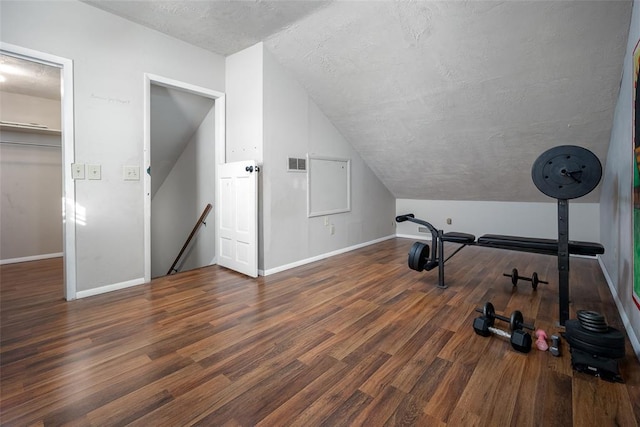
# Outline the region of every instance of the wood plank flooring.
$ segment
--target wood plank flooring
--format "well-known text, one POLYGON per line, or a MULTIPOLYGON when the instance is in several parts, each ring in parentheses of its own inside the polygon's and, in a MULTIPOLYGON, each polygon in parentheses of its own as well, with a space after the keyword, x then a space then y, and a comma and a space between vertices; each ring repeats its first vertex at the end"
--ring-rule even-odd
MULTIPOLYGON (((339 426, 348 425, 377 426, 636 426, 640 419, 640 366, 627 339, 627 355, 619 364, 625 384, 615 384, 571 370, 568 344, 563 341, 561 358, 534 349, 528 354, 515 353, 507 341, 498 337, 482 338, 473 332, 474 309, 489 301, 506 316, 516 309, 550 335, 559 332, 556 261, 554 257, 476 247, 467 247, 447 263, 446 291, 436 288, 437 271, 418 273, 407 268, 407 253, 413 241, 398 238, 273 275, 251 280, 217 265, 155 280, 150 284, 69 302, 62 301, 62 263, 60 259, 0 266, 0 422, 3 426, 60 425, 85 426, 339 426), (536 271, 549 285, 541 284, 535 293, 527 282, 513 288, 509 279, 501 275, 515 267, 526 277, 536 271)), ((571 258, 572 318, 578 308, 603 312, 612 326, 624 330, 599 265, 594 259, 571 258)))

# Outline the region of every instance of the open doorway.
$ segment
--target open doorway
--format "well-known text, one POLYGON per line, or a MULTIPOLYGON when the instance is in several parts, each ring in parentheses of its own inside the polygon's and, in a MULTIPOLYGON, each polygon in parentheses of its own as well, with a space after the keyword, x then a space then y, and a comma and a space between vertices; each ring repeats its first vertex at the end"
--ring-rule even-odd
POLYGON ((145 283, 153 278, 166 275, 171 272, 186 271, 215 263, 215 230, 213 212, 207 219, 174 267, 176 258, 208 204, 214 204, 216 164, 224 160, 222 153, 224 145, 224 97, 221 93, 160 77, 147 75, 145 81, 145 208, 145 283))
POLYGON ((63 278, 64 284, 57 292, 67 300, 76 299, 75 274, 75 201, 74 186, 70 174, 73 157, 73 98, 72 65, 71 60, 3 43, 0 46, 0 57, 1 125, 0 129, 2 169, 2 238, 0 244, 0 257, 3 264, 16 263, 62 257, 63 278))

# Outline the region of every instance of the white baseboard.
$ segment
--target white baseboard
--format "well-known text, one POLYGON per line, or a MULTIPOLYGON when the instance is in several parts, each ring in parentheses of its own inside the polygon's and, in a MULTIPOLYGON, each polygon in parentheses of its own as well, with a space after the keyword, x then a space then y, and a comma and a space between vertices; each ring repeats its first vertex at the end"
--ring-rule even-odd
POLYGON ((420 235, 404 234, 396 233, 395 237, 402 238, 406 238, 416 240, 421 240, 430 241, 432 240, 431 235, 431 234, 420 235))
POLYGON ((624 326, 636 356, 640 362, 640 341, 632 327, 631 323, 622 303, 619 298, 617 290, 601 258, 598 255, 598 260, 610 290, 624 326))
POLYGON ((62 257, 64 253, 60 252, 58 253, 54 253, 37 255, 25 257, 15 258, 3 260, 0 260, 0 265, 10 264, 17 263, 25 262, 55 258, 62 257))
POLYGON ((127 288, 139 285, 144 284, 144 278, 140 278, 127 281, 104 286, 87 290, 75 292, 78 299, 101 294, 109 292, 127 288))
POLYGON ((305 259, 281 266, 266 270, 259 270, 258 274, 262 276, 266 276, 280 272, 324 259, 337 255, 358 249, 390 239, 395 238, 395 235, 390 235, 381 238, 337 250, 305 259))

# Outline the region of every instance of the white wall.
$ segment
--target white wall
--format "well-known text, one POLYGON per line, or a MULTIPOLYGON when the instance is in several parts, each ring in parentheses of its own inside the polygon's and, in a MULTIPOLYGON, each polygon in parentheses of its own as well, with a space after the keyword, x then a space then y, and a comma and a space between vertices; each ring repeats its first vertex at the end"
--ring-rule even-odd
MULTIPOLYGON (((0 262, 4 263, 58 256, 62 253, 62 169, 61 136, 26 132, 15 132, 4 129, 0 132, 0 197, 0 262), (52 145, 50 147, 29 146, 25 144, 35 144, 52 145), (25 145, 5 144, 8 142, 20 143, 25 145)), ((0 92, 0 120, 23 123, 38 123, 59 130, 61 117, 61 102, 53 100, 5 92, 0 92)))
MULTIPOLYGON (((557 239, 558 235, 557 216, 557 203, 482 202, 476 201, 434 201, 399 199, 396 202, 396 214, 414 213, 416 217, 431 223, 438 229, 469 233, 479 237, 485 234, 496 234, 557 239), (451 218, 452 225, 446 224, 446 218, 451 218)), ((594 242, 600 242, 600 228, 599 205, 592 203, 578 203, 569 201, 569 236, 571 240, 594 242)), ((397 234, 427 238, 431 235, 417 232, 418 225, 410 222, 397 223, 397 234)))
POLYGON ((260 43, 227 58, 227 161, 255 159, 263 165, 260 173, 259 218, 260 235, 259 250, 259 267, 265 275, 332 253, 394 235, 394 198, 319 109, 301 86, 278 64, 270 53, 260 43), (325 226, 323 217, 307 218, 307 174, 287 172, 287 157, 305 158, 307 153, 319 155, 351 159, 352 211, 329 216, 330 223, 335 227, 335 234, 330 235, 330 227, 325 226), (263 87, 263 92, 255 93, 257 87, 263 87), (248 113, 249 117, 240 117, 240 113, 248 113))
MULTIPOLYGON (((60 137, 57 136, 58 146, 45 147, 5 144, 0 144, 0 260, 4 263, 58 256, 62 253, 62 183, 60 137)), ((30 142, 38 143, 40 135, 16 134, 29 136, 30 142)), ((3 131, 2 140, 24 140, 20 137, 10 138, 3 131)))
POLYGON ((47 126, 50 129, 57 130, 61 130, 61 101, 6 92, 0 92, 0 120, 5 121, 24 123, 35 123, 47 126))
POLYGON ((623 70, 620 92, 614 115, 614 121, 603 181, 600 203, 601 211, 601 238, 606 251, 600 259, 622 318, 625 323, 637 356, 640 358, 640 311, 632 299, 633 279, 633 265, 632 236, 633 232, 632 217, 632 184, 633 180, 632 167, 632 131, 633 67, 632 60, 633 50, 640 39, 640 1, 635 0, 623 70))
POLYGON ((263 83, 263 53, 262 44, 260 43, 226 58, 226 90, 229 95, 226 100, 227 117, 226 132, 226 162, 233 162, 245 160, 254 160, 260 165, 263 161, 263 120, 264 109, 263 98, 264 94, 263 83))
POLYGON ((320 110, 306 92, 273 57, 266 48, 264 52, 264 166, 263 170, 264 226, 264 270, 268 272, 299 261, 389 236, 394 234, 394 198, 363 161, 359 155, 320 110), (351 159, 351 212, 329 215, 329 221, 335 230, 335 234, 330 234, 330 227, 325 226, 323 217, 307 218, 307 173, 287 173, 287 157, 303 157, 307 154, 351 159))
MULTIPOLYGON (((196 131, 152 200, 151 211, 151 275, 155 277, 166 275, 168 271, 207 204, 214 204, 215 196, 215 148, 213 143, 215 132, 215 109, 212 108, 196 131)), ((206 220, 207 226, 202 226, 194 239, 189 251, 184 254, 178 266, 181 272, 211 264, 215 256, 215 224, 212 210, 206 220)))
POLYGON ((143 97, 144 73, 150 73, 214 90, 224 92, 224 58, 220 56, 159 33, 77 1, 1 1, 0 6, 0 38, 4 42, 74 60, 75 162, 102 165, 102 179, 98 181, 75 181, 78 210, 85 210, 85 225, 78 224, 76 232, 77 266, 77 291, 142 281, 144 277, 143 209, 144 205, 143 181, 123 181, 123 165, 139 165, 143 172, 143 97))

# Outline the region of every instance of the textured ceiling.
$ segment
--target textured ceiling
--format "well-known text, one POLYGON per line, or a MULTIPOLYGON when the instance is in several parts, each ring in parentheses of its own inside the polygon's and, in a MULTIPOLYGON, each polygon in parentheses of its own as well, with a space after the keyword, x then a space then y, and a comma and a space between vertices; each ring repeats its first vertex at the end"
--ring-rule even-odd
MULTIPOLYGON (((295 76, 396 197, 445 200, 549 201, 531 181, 531 166, 540 153, 556 145, 580 145, 593 151, 604 162, 608 147, 614 107, 617 98, 631 12, 629 2, 338 2, 305 18, 266 40, 267 47, 295 76)), ((580 201, 598 201, 598 190, 580 201)))
POLYGON ((84 0, 84 2, 190 43, 210 51, 225 55, 234 53, 251 46, 284 29, 293 23, 316 10, 327 6, 330 2, 322 1, 293 1, 279 0, 275 1, 203 0, 174 1, 84 0))
POLYGON ((0 57, 0 77, 0 91, 9 92, 49 99, 60 100, 61 96, 60 90, 61 82, 60 69, 56 67, 47 65, 40 63, 26 60, 2 54, 0 57))
MULTIPOLYGON (((275 58, 288 69, 397 198, 451 200, 548 201, 533 185, 530 172, 532 163, 543 151, 558 145, 580 145, 593 151, 604 164, 621 76, 631 13, 632 1, 393 1, 346 1, 326 2, 304 1, 87 1, 86 3, 225 56, 262 41, 275 58)), ((598 201, 599 189, 576 201, 598 201)))

